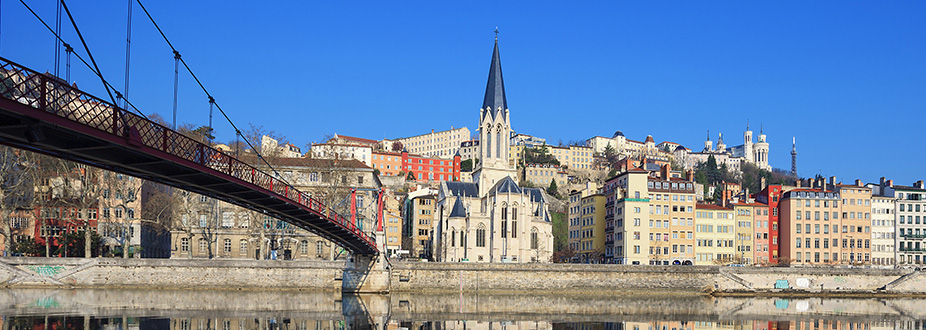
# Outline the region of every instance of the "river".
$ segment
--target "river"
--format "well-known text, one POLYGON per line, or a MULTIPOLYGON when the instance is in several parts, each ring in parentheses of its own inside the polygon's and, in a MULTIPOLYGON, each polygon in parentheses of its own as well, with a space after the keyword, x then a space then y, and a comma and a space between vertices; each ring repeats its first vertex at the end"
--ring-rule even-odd
POLYGON ((598 329, 645 330, 926 330, 926 300, 913 298, 819 298, 797 297, 715 297, 693 294, 564 295, 413 294, 407 293, 384 295, 343 295, 339 292, 267 291, 83 289, 72 290, 50 289, 7 289, 0 292, 0 311, 3 329, 372 329, 598 329))

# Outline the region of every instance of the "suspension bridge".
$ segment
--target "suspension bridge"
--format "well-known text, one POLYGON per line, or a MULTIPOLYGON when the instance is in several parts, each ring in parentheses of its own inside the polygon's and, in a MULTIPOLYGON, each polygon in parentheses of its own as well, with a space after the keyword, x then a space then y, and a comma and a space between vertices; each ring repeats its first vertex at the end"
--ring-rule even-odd
MULTIPOLYGON (((126 87, 121 94, 104 79, 64 0, 59 5, 56 29, 52 28, 24 2, 21 3, 56 37, 56 55, 55 74, 41 73, 0 56, 0 144, 53 156, 133 176, 211 197, 267 214, 312 232, 345 248, 354 255, 369 258, 379 255, 375 234, 382 231, 382 193, 377 204, 379 210, 375 228, 361 228, 355 204, 350 205, 351 214, 344 216, 310 195, 295 188, 278 175, 268 174, 257 167, 216 149, 209 145, 126 109, 134 108, 127 99, 129 49, 127 41, 126 60, 126 87), (67 76, 70 77, 70 58, 73 53, 101 80, 109 96, 108 101, 81 90, 57 76, 61 44, 67 53, 67 76), (62 9, 66 12, 90 62, 80 56, 61 37, 62 9), (116 99, 124 102, 125 107, 120 107, 116 99)), ((210 128, 215 101, 167 38, 146 9, 148 17, 170 46, 175 58, 174 109, 176 118, 177 72, 181 62, 206 94, 210 104, 210 128)), ((131 35, 131 19, 129 19, 127 35, 131 35)), ((133 3, 129 0, 129 18, 133 3)), ((268 164, 263 169, 275 170, 268 164)))

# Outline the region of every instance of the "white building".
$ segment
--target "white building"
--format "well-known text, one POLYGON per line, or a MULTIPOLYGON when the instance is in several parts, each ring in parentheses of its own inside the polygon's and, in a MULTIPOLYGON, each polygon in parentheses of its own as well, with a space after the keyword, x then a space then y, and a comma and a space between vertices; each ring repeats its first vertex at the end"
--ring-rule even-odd
POLYGON ((871 264, 873 267, 888 268, 892 268, 895 263, 895 215, 895 204, 896 200, 894 197, 884 196, 880 195, 880 186, 869 183, 868 187, 872 189, 871 220, 871 264))

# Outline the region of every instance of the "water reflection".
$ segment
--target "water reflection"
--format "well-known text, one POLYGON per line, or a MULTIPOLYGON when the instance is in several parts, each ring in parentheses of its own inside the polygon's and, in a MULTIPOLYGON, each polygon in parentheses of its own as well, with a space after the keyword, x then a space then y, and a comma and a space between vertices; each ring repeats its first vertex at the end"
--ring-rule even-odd
POLYGON ((288 329, 610 329, 631 330, 926 330, 926 300, 905 298, 885 299, 842 299, 757 297, 753 298, 719 298, 692 295, 664 296, 629 295, 625 296, 604 296, 443 294, 342 295, 338 292, 159 290, 76 290, 19 289, 0 291, 0 312, 3 329, 288 329))

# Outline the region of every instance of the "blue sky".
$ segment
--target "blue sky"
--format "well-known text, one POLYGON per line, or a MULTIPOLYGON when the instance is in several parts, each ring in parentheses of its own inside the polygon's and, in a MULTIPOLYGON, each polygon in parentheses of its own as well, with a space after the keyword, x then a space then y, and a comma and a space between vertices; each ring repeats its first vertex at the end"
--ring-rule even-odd
MULTIPOLYGON (((858 178, 871 183, 884 176, 906 185, 926 177, 926 158, 918 141, 926 116, 926 1, 824 1, 604 2, 393 2, 281 1, 149 1, 143 2, 217 101, 241 128, 252 122, 278 132, 301 146, 333 133, 377 139, 394 138, 477 124, 493 43, 493 31, 498 25, 501 56, 513 128, 518 132, 547 138, 549 142, 576 140, 623 131, 628 138, 642 140, 649 135, 700 150, 709 129, 713 140, 722 132, 728 145, 740 144, 747 119, 757 136, 761 124, 771 144, 771 165, 790 169, 790 138, 798 139, 798 174, 834 176, 845 183, 858 178)), ((171 52, 136 3, 134 7, 129 98, 143 111, 170 117, 173 85, 173 61, 171 52)), ((123 86, 125 63, 126 1, 70 1, 71 10, 105 76, 116 86, 123 86)), ((18 1, 0 2, 0 55, 42 71, 54 70, 54 39, 18 1)), ((181 73, 179 121, 202 125, 208 122, 208 101, 187 73, 181 73)), ((105 96, 100 84, 84 67, 74 64, 71 75, 81 88, 105 96)), ((55 1, 27 1, 46 20, 54 22, 55 1)), ((217 137, 224 142, 234 138, 234 132, 216 116, 217 137)), ((78 39, 66 20, 63 28, 65 39, 82 52, 78 39)))

